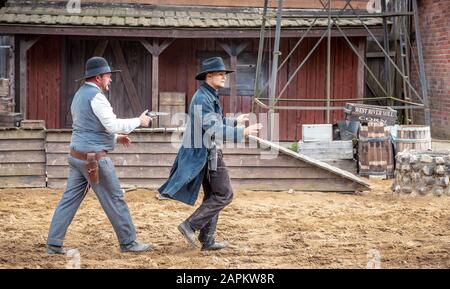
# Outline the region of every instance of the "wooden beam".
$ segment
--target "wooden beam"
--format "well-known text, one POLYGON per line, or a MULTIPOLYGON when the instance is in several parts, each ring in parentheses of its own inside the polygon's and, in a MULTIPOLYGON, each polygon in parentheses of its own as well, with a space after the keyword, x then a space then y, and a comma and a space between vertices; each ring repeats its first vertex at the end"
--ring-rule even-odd
POLYGON ((97 45, 97 46, 94 51, 92 57, 97 56, 98 56, 102 57, 108 45, 108 40, 100 40, 97 45))
POLYGON ((20 86, 20 112, 22 115, 23 119, 27 119, 27 53, 30 48, 39 40, 41 36, 36 36, 38 37, 28 38, 28 39, 24 37, 20 39, 20 45, 19 50, 20 48, 19 56, 20 66, 19 70, 20 86))
POLYGON ((60 59, 61 71, 60 94, 60 120, 59 127, 65 127, 66 123, 67 113, 67 102, 69 101, 68 94, 68 88, 67 79, 68 75, 67 46, 67 37, 62 36, 60 42, 61 40, 61 52, 60 59))
MULTIPOLYGON (((152 55, 152 97, 151 101, 152 107, 151 106, 152 111, 159 111, 159 56, 157 55, 152 55)), ((157 127, 159 126, 158 122, 158 118, 154 118, 156 119, 152 119, 152 127, 157 127)))
POLYGON ((7 59, 8 63, 8 73, 7 78, 11 79, 10 80, 9 96, 15 101, 16 99, 15 94, 16 96, 15 85, 15 75, 16 71, 15 66, 15 52, 14 54, 15 48, 15 36, 10 36, 9 43, 10 47, 12 48, 8 50, 9 52, 7 59))
MULTIPOLYGON (((357 98, 364 98, 365 96, 365 71, 364 62, 360 59, 358 58, 357 70, 356 95, 357 98)), ((361 55, 365 60, 366 58, 365 56, 366 52, 366 42, 367 42, 366 38, 361 38, 358 43, 357 50, 359 55, 361 55)))
MULTIPOLYGON (((108 37, 112 35, 116 37, 145 37, 168 38, 259 38, 260 30, 256 28, 254 29, 199 29, 195 28, 191 29, 169 29, 123 28, 92 27, 78 26, 60 26, 54 25, 50 26, 20 25, 0 25, 0 34, 33 34, 56 35, 74 35, 85 36, 108 37)), ((290 29, 282 29, 281 38, 290 37, 300 37, 308 27, 299 27, 290 29)), ((364 27, 348 28, 342 27, 348 37, 363 36, 369 36, 364 27)), ((315 28, 310 31, 306 37, 320 37, 326 29, 322 28, 315 28)), ((371 28, 372 33, 376 36, 382 36, 383 32, 382 25, 371 28)), ((341 37, 340 31, 332 30, 332 37, 341 37)), ((274 37, 274 34, 267 36, 274 37)))
POLYGON ((130 102, 132 107, 132 110, 135 115, 139 115, 144 110, 139 98, 133 81, 126 62, 122 49, 118 40, 111 40, 111 43, 113 50, 115 56, 118 64, 118 68, 122 70, 121 74, 120 74, 124 84, 130 102))
POLYGON ((150 54, 155 55, 157 54, 157 50, 154 47, 152 43, 148 42, 148 40, 146 39, 140 39, 141 44, 143 45, 150 54))
POLYGON ((237 41, 221 42, 220 40, 219 44, 225 51, 230 57, 230 69, 236 72, 230 74, 230 96, 229 100, 230 104, 230 113, 237 113, 237 58, 240 53, 245 50, 245 49, 249 44, 249 42, 244 40, 245 41, 235 42, 237 41))
POLYGON ((303 161, 307 163, 316 167, 321 168, 338 176, 346 179, 351 181, 358 186, 358 190, 365 191, 370 189, 370 184, 361 178, 348 172, 338 168, 330 165, 324 162, 307 156, 299 153, 296 153, 273 142, 254 136, 250 135, 249 138, 252 141, 256 141, 260 147, 265 148, 269 148, 272 150, 280 152, 303 161))
MULTIPOLYGON (((159 39, 153 39, 151 43, 146 39, 140 39, 141 43, 152 56, 152 97, 151 101, 152 105, 152 111, 159 111, 159 55, 176 39, 170 38, 172 39, 164 39, 162 43, 160 43, 159 39)), ((159 127, 158 120, 157 118, 152 120, 152 127, 159 127)))
POLYGON ((171 38, 167 39, 164 39, 162 43, 157 39, 152 39, 151 43, 146 39, 141 39, 139 40, 146 50, 154 56, 158 56, 171 44, 172 44, 175 39, 171 38))

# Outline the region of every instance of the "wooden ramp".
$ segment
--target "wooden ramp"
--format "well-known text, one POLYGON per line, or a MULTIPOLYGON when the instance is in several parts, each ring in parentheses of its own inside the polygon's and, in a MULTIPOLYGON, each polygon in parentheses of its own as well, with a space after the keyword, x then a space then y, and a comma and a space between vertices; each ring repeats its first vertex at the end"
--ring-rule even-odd
MULTIPOLYGON (((252 137, 248 143, 230 146, 229 143, 224 149, 224 159, 230 172, 233 188, 237 190, 253 190, 286 191, 291 189, 298 191, 350 192, 370 190, 368 184, 359 178, 347 172, 327 164, 293 152, 277 145, 261 139, 252 137)), ((122 185, 126 187, 140 187, 156 189, 167 179, 180 144, 178 141, 183 130, 171 129, 138 129, 130 135, 133 143, 127 150, 118 146, 115 151, 110 153, 122 185)), ((67 153, 71 134, 71 130, 48 130, 46 138, 47 186, 54 188, 64 188, 68 176, 67 153)))
MULTIPOLYGON (((269 148, 291 157, 299 161, 309 165, 309 170, 321 171, 322 173, 318 175, 316 181, 321 183, 315 186, 320 188, 316 191, 336 191, 345 192, 366 191, 370 190, 370 185, 363 179, 349 172, 321 161, 293 151, 272 142, 253 136, 249 136, 250 140, 257 142, 261 148, 269 148), (327 172, 327 178, 322 179, 321 176, 323 175, 323 171, 327 172)), ((307 188, 299 190, 308 190, 307 188)), ((302 178, 300 175, 298 179, 302 178)))

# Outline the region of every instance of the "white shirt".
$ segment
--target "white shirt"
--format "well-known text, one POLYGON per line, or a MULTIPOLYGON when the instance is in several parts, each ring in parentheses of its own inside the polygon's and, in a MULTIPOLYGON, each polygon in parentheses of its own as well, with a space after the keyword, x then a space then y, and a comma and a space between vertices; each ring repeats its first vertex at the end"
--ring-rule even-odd
MULTIPOLYGON (((140 126, 140 118, 118 119, 114 113, 110 103, 102 93, 97 93, 94 97, 91 102, 91 107, 94 113, 108 132, 115 134, 115 140, 117 140, 117 134, 127 134, 135 129, 140 126)), ((86 84, 97 87, 101 90, 95 83, 90 82, 86 82, 86 84)))

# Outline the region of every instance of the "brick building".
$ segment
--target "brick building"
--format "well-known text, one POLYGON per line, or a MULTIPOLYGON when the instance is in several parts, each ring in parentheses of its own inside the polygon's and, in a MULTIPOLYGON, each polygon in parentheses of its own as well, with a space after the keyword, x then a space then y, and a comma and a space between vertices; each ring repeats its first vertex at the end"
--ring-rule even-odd
MULTIPOLYGON (((450 136, 450 0, 418 0, 420 21, 420 27, 422 38, 426 76, 428 84, 428 91, 430 102, 432 125, 432 136, 435 138, 444 138, 448 139, 450 136)), ((417 65, 412 61, 412 71, 411 76, 418 91, 420 88, 417 71, 417 65)), ((415 116, 415 123, 423 123, 423 112, 418 110, 415 116)), ((418 53, 414 53, 416 58, 418 53)))

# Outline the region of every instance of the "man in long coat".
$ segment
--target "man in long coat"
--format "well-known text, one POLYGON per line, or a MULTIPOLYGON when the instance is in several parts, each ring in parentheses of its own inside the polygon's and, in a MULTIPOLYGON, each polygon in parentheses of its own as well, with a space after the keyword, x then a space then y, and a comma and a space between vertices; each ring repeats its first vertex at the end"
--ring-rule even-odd
POLYGON ((216 242, 214 237, 219 214, 232 200, 233 192, 227 168, 223 160, 222 147, 224 141, 242 142, 246 136, 257 133, 262 124, 254 124, 244 128, 243 124, 248 118, 247 113, 236 118, 225 118, 219 99, 218 89, 225 86, 226 74, 233 72, 225 68, 222 58, 216 57, 202 61, 202 70, 195 78, 203 82, 194 95, 189 108, 189 116, 182 144, 175 160, 168 180, 158 189, 162 196, 174 199, 193 206, 198 197, 200 187, 203 183, 204 196, 202 204, 183 222, 177 227, 190 244, 196 246, 196 232, 199 231, 198 239, 202 245, 201 250, 218 250, 227 247, 228 242, 216 242))

